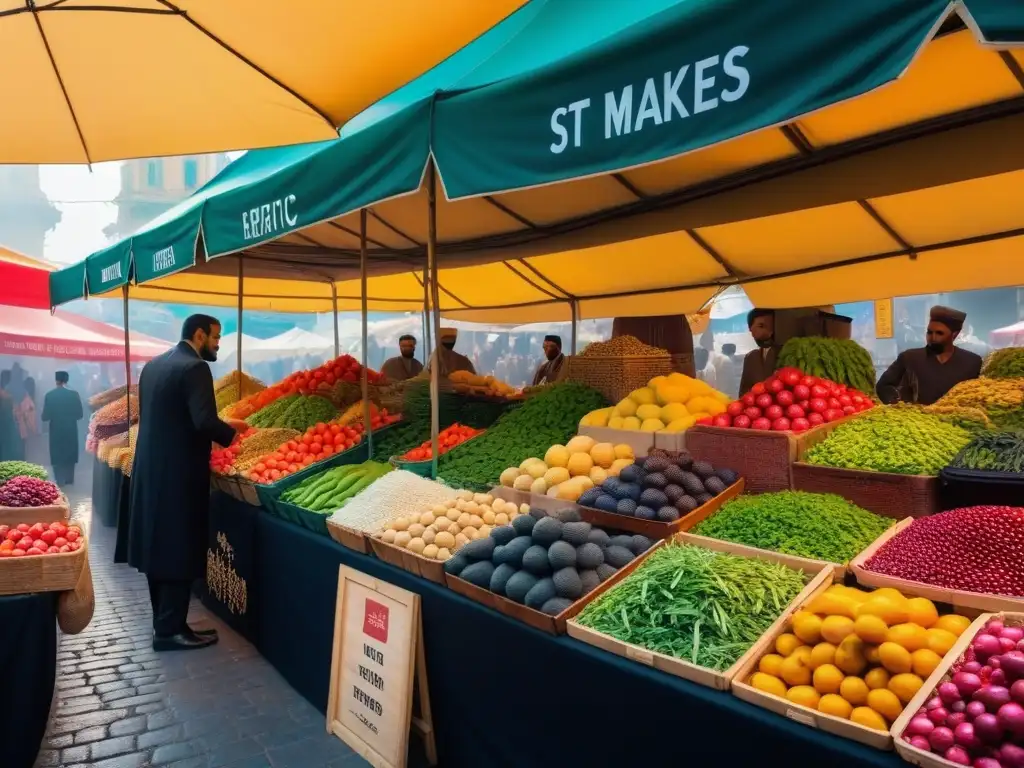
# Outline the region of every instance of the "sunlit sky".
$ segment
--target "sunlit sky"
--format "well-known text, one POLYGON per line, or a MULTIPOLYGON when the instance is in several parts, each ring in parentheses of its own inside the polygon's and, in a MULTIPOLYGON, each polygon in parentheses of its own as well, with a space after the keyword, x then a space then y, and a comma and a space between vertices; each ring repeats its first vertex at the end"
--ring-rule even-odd
POLYGON ((117 219, 117 206, 109 202, 115 198, 120 190, 120 162, 95 164, 91 170, 86 166, 64 165, 40 166, 40 179, 42 190, 56 205, 62 214, 61 222, 46 235, 43 258, 58 263, 73 263, 108 244, 103 229, 117 219))

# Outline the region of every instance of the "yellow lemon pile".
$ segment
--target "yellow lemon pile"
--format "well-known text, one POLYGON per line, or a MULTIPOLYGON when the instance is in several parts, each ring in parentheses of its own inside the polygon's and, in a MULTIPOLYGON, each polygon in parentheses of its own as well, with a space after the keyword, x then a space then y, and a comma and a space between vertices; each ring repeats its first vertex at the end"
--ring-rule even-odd
POLYGON ((580 422, 580 426, 592 426, 648 432, 680 432, 694 425, 699 418, 723 414, 731 398, 712 388, 704 382, 677 372, 651 379, 647 386, 633 391, 613 407, 590 412, 580 422))
POLYGON ((924 598, 908 598, 895 589, 884 588, 869 592, 834 584, 793 615, 788 632, 779 636, 772 652, 763 656, 748 683, 754 688, 812 709, 885 732, 969 625, 971 620, 957 614, 939 615, 934 603, 924 598))
POLYGON ((576 436, 565 445, 555 445, 548 449, 543 460, 538 458, 528 458, 517 467, 510 467, 501 473, 499 484, 519 490, 574 502, 587 490, 602 483, 609 477, 617 477, 622 468, 633 463, 635 457, 632 447, 626 444, 597 443, 593 438, 586 436, 576 436))

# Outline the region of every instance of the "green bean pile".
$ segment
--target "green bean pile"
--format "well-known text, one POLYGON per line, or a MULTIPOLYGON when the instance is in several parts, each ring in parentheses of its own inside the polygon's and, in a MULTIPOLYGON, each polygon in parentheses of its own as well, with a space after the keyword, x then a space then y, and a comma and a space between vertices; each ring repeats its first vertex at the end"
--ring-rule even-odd
POLYGON ((974 438, 965 448, 960 451, 951 463, 952 467, 974 470, 994 471, 1018 473, 1024 473, 1024 432, 1015 431, 983 433, 974 438))
POLYGON ((896 521, 863 509, 835 494, 820 494, 795 491, 783 491, 758 495, 741 496, 727 503, 719 511, 696 526, 692 533, 787 554, 835 563, 846 563, 869 545, 896 521))
POLYGON ((581 625, 623 641, 718 671, 728 669, 754 644, 805 586, 802 574, 779 564, 722 553, 670 541, 652 553, 632 574, 586 607, 576 618, 581 625))

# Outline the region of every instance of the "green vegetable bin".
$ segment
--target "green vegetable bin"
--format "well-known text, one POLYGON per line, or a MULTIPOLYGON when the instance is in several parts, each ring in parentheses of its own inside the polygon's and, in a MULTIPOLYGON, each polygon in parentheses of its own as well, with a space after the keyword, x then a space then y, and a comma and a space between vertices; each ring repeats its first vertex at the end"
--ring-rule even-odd
MULTIPOLYGON (((417 461, 402 460, 399 456, 392 456, 389 460, 390 464, 397 469, 408 471, 425 478, 430 479, 434 479, 432 468, 433 460, 417 461)), ((454 447, 460 447, 474 440, 484 434, 486 430, 466 440, 454 447)), ((442 452, 442 456, 448 452, 442 452)))
POLYGON ((269 512, 285 520, 326 536, 329 535, 326 526, 326 516, 311 512, 295 505, 281 500, 281 495, 287 490, 314 475, 338 466, 363 463, 369 459, 368 443, 364 441, 347 451, 333 455, 329 458, 311 465, 272 484, 255 486, 262 506, 269 512))

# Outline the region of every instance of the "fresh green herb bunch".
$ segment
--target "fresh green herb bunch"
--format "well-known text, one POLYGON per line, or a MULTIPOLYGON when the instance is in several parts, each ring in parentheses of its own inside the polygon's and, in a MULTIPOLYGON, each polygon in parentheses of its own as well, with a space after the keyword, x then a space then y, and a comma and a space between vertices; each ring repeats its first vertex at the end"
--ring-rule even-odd
POLYGON ((951 463, 952 467, 975 470, 1024 473, 1024 432, 1016 431, 981 433, 958 453, 951 463))
POLYGON ((970 434, 965 430, 912 406, 890 406, 876 408, 836 427, 827 438, 813 447, 805 454, 803 461, 812 464, 846 469, 865 470, 912 475, 937 475, 970 440, 970 434))
POLYGON ((406 423, 403 416, 403 421, 379 433, 373 433, 373 454, 372 459, 376 461, 386 461, 393 456, 401 455, 412 448, 417 447, 430 438, 430 426, 429 419, 426 423, 420 422, 406 423))
POLYGON ((594 600, 576 617, 580 624, 623 641, 719 671, 729 668, 759 639, 805 586, 802 574, 781 565, 751 558, 745 558, 670 541, 650 554, 642 564, 619 584, 594 600))
POLYGON ((993 378, 1024 378, 1024 347, 1011 347, 994 351, 987 356, 983 364, 982 375, 993 378))
POLYGON ((293 394, 278 398, 246 419, 246 422, 251 426, 259 428, 268 428, 272 427, 277 419, 299 400, 302 396, 297 394, 293 394))
POLYGON ((814 337, 797 337, 786 342, 778 356, 778 367, 794 367, 809 375, 825 378, 835 382, 848 385, 869 396, 875 392, 876 374, 870 354, 862 346, 851 340, 814 337))
POLYGON ((523 405, 507 412, 485 433, 453 449, 439 458, 439 475, 451 487, 484 491, 497 483, 502 471, 510 466, 516 466, 529 457, 542 457, 552 445, 565 443, 576 433, 579 421, 586 413, 605 406, 606 402, 598 391, 574 382, 563 382, 549 387, 525 401, 523 405))
POLYGON ((43 480, 49 480, 47 471, 42 466, 24 461, 11 460, 0 462, 0 486, 12 478, 18 476, 24 476, 36 478, 43 480))
POLYGON ((820 494, 797 491, 784 491, 757 495, 740 496, 727 503, 717 512, 697 525, 692 533, 787 554, 844 564, 865 548, 893 524, 894 520, 867 511, 834 494, 820 494))

